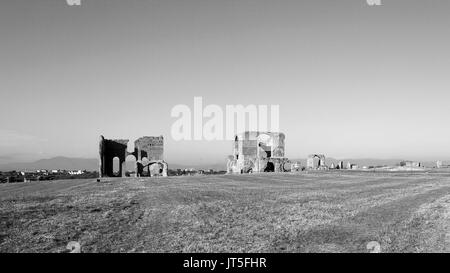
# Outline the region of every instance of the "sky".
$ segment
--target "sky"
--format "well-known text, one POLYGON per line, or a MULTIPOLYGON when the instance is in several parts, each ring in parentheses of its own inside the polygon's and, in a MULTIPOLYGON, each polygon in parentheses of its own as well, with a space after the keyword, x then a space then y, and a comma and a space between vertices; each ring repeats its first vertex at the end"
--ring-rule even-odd
POLYGON ((382 0, 382 6, 368 6, 365 0, 316 0, 312 1, 284 0, 128 0, 81 0, 81 6, 68 6, 65 0, 0 1, 0 163, 33 160, 58 156, 97 158, 99 137, 136 139, 146 135, 165 136, 165 158, 169 163, 200 164, 207 162, 224 162, 232 150, 230 141, 175 141, 171 136, 171 126, 176 121, 170 110, 181 103, 193 107, 194 97, 203 97, 203 105, 280 105, 280 129, 286 136, 286 157, 303 158, 314 152, 337 158, 400 158, 412 160, 450 160, 450 69, 449 0, 382 0))

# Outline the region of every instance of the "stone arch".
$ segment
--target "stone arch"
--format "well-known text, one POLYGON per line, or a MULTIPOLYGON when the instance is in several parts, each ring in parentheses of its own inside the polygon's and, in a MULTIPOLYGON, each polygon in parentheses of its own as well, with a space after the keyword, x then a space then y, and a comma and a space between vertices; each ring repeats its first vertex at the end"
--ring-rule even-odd
POLYGON ((136 176, 137 172, 137 160, 135 155, 133 154, 128 154, 126 158, 125 159, 125 176, 136 176))
POLYGON ((152 161, 154 162, 150 162, 148 166, 149 170, 149 175, 152 176, 167 176, 168 165, 166 162, 162 161, 152 161))
POLYGON ((148 166, 150 162, 148 158, 147 157, 143 157, 141 161, 141 163, 143 167, 142 172, 141 171, 140 176, 150 176, 149 171, 148 173, 148 168, 145 167, 148 166))
POLYGON ((127 145, 129 140, 125 139, 120 139, 110 140, 106 139, 102 136, 100 136, 99 147, 100 156, 99 161, 99 169, 100 177, 107 176, 111 177, 115 177, 119 176, 120 177, 124 176, 125 164, 125 159, 128 154, 127 151, 127 145), (119 159, 120 169, 119 173, 114 174, 114 164, 113 159, 117 157, 119 159))
POLYGON ((263 134, 259 134, 256 140, 257 140, 258 150, 258 158, 270 158, 273 156, 272 154, 274 143, 272 136, 271 135, 262 133, 263 134))
POLYGON ((167 176, 168 170, 168 164, 164 161, 148 161, 148 163, 144 164, 141 161, 140 164, 142 165, 142 169, 138 172, 138 176, 167 176))
POLYGON ((142 137, 134 142, 134 150, 127 139, 106 139, 102 136, 100 136, 99 143, 99 176, 102 177, 106 176, 113 177, 118 176, 123 177, 128 172, 132 172, 139 176, 143 173, 144 166, 142 163, 142 158, 146 157, 151 161, 160 163, 162 176, 167 176, 167 163, 163 160, 164 144, 164 140, 163 136, 152 137, 148 136, 142 137), (120 167, 119 166, 120 171, 115 173, 113 170, 113 158, 117 158, 118 158, 120 167), (134 162, 134 171, 128 166, 126 161, 130 161, 134 162))
POLYGON ((274 163, 269 161, 270 162, 267 162, 265 169, 264 167, 264 172, 275 172, 275 165, 274 163))
POLYGON ((293 163, 292 165, 291 161, 288 160, 284 162, 282 166, 282 171, 286 172, 290 172, 292 171, 292 167, 293 163))
POLYGON ((326 167, 325 160, 325 156, 321 154, 312 154, 308 156, 307 163, 307 168, 310 169, 317 169, 324 168, 326 167), (316 159, 318 160, 316 165, 315 161, 316 159))
POLYGON ((119 157, 118 158, 117 156, 112 159, 112 172, 113 176, 118 176, 120 175, 122 170, 121 169, 121 163, 119 157))

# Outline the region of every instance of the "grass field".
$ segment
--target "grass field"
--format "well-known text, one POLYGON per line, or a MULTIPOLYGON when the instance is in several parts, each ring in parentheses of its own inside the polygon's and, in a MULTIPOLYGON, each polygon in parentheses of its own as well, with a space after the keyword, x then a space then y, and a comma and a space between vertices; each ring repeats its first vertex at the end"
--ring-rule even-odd
POLYGON ((230 175, 154 178, 122 178, 103 180, 73 180, 0 185, 0 252, 63 252, 69 241, 79 241, 83 252, 367 252, 367 242, 376 241, 380 243, 382 252, 448 252, 450 248, 450 174, 340 173, 335 171, 323 173, 230 175))

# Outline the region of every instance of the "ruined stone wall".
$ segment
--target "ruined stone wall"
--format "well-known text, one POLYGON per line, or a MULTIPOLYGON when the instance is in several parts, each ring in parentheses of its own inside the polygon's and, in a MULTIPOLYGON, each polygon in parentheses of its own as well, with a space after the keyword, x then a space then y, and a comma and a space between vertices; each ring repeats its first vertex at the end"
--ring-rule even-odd
POLYGON ((125 139, 111 139, 113 140, 106 139, 101 135, 99 142, 99 157, 100 155, 99 164, 99 171, 100 177, 106 176, 113 177, 117 176, 122 177, 125 171, 125 161, 128 154, 127 151, 127 147, 129 140, 125 139), (119 172, 114 174, 113 165, 113 161, 116 156, 119 160, 119 172))
POLYGON ((162 136, 156 137, 147 136, 140 138, 134 142, 135 146, 134 150, 131 154, 127 151, 128 139, 106 139, 102 136, 100 136, 99 145, 99 177, 123 177, 125 174, 125 163, 127 155, 133 155, 136 160, 135 170, 136 176, 142 175, 144 168, 147 168, 148 172, 151 176, 156 175, 167 176, 168 165, 164 160, 164 140, 162 136), (114 173, 113 168, 113 160, 116 156, 119 160, 120 164, 120 168, 118 173, 114 173), (142 165, 142 160, 144 157, 148 159, 150 163, 145 166, 142 165))
POLYGON ((227 166, 227 173, 234 173, 261 172, 269 170, 272 171, 285 171, 287 168, 290 172, 290 164, 286 163, 288 160, 284 157, 285 151, 284 147, 285 137, 283 133, 261 132, 246 132, 242 134, 236 135, 233 145, 233 155, 229 158, 227 166))
POLYGON ((150 161, 155 161, 164 160, 164 141, 163 136, 156 137, 146 136, 141 138, 140 138, 134 142, 135 146, 135 149, 138 154, 138 160, 142 160, 143 157, 145 157, 150 161))
POLYGON ((307 168, 310 169, 322 169, 327 168, 325 161, 325 155, 317 154, 311 154, 313 155, 309 155, 307 161, 307 168), (318 163, 317 166, 314 164, 314 160, 317 158, 318 159, 318 163))

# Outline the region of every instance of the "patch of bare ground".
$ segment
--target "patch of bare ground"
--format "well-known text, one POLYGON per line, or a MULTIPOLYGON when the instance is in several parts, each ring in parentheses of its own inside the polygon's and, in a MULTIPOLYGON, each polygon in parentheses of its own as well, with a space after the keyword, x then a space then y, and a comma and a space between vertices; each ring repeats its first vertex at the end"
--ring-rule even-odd
POLYGON ((433 174, 326 173, 288 174, 268 174, 151 178, 129 178, 104 180, 100 183, 90 180, 58 181, 26 184, 0 185, 0 252, 63 252, 69 241, 79 241, 83 252, 367 252, 366 245, 369 241, 379 241, 383 252, 417 252, 448 251, 448 232, 450 181, 448 176, 433 174))
POLYGON ((421 253, 444 252, 450 252, 450 195, 447 195, 432 202, 421 205, 418 210, 416 210, 407 221, 397 229, 392 232, 392 240, 388 241, 392 244, 387 244, 387 248, 386 251, 393 252, 417 252, 421 253))

